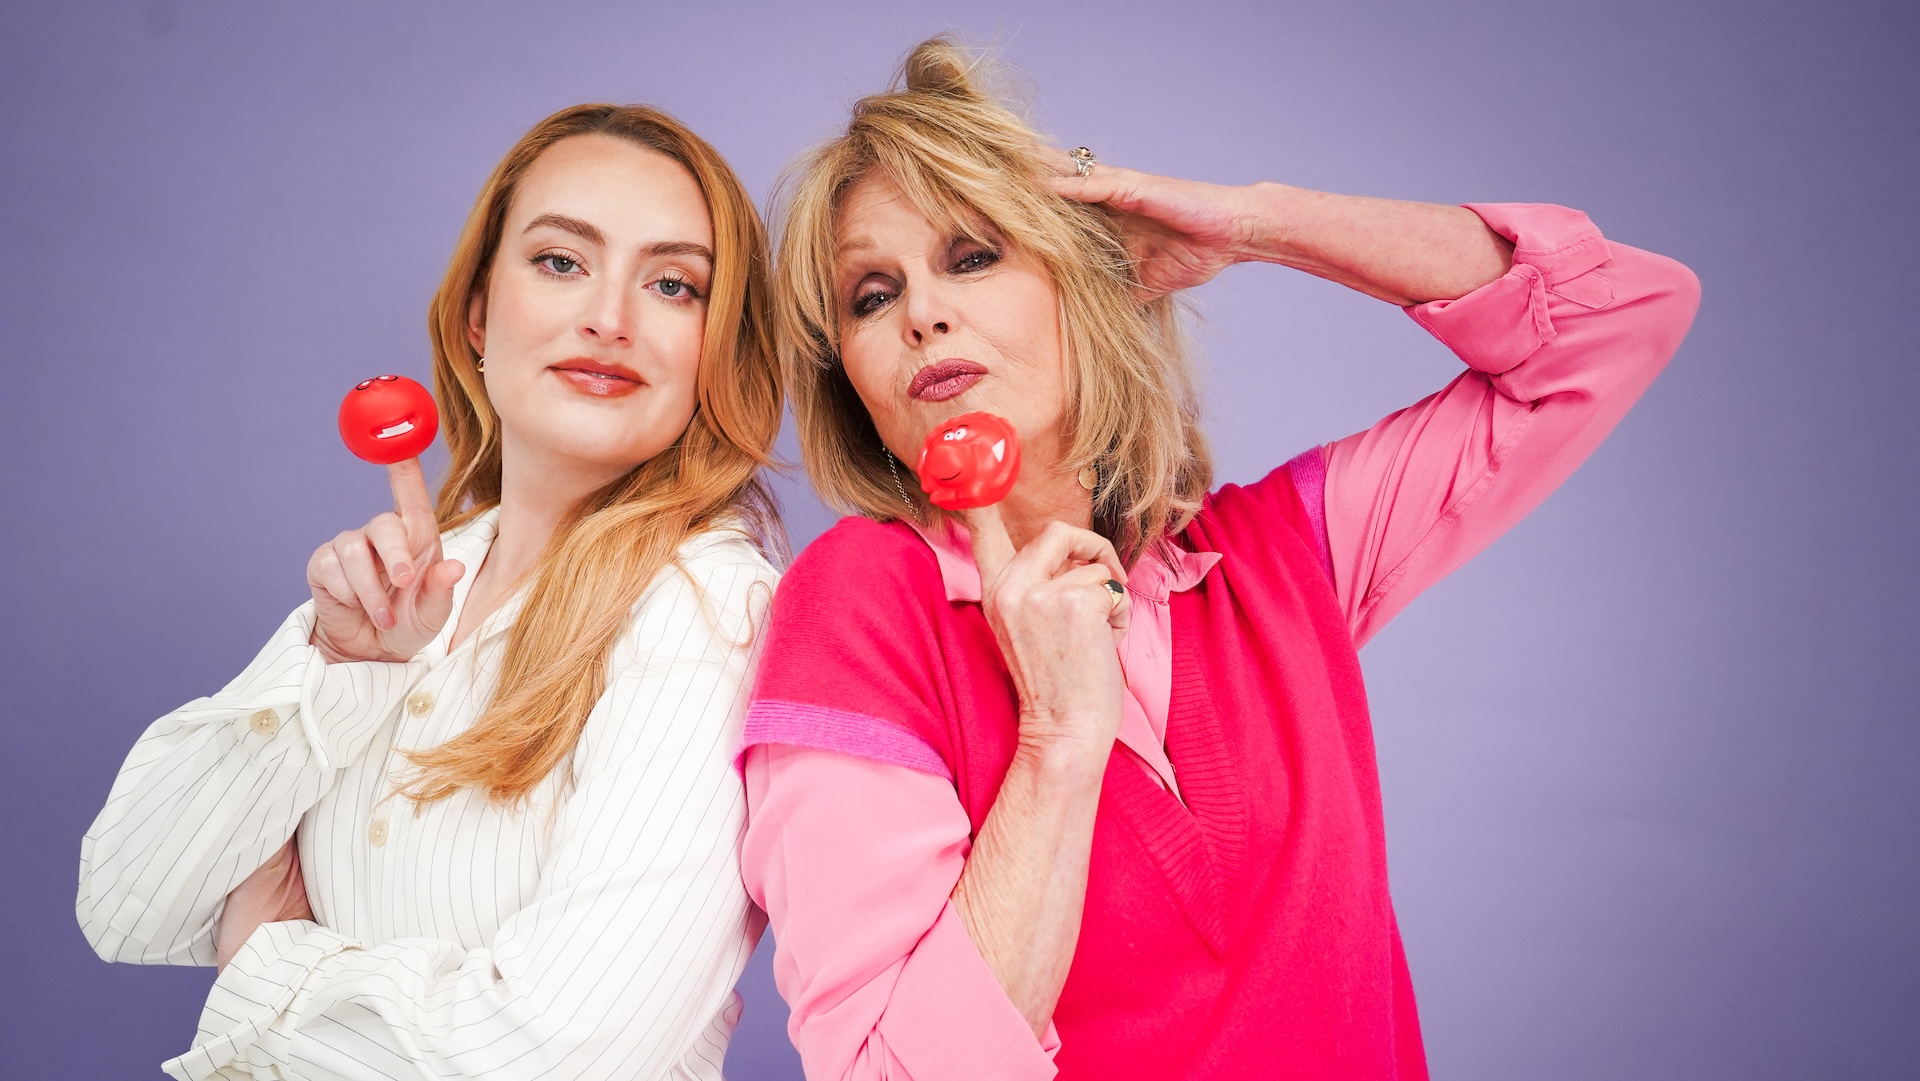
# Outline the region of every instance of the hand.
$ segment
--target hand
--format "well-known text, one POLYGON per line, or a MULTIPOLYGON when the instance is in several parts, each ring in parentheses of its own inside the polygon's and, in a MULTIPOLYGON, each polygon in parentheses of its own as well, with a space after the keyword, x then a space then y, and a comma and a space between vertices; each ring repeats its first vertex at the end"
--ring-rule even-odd
POLYGON ((308 563, 307 578, 316 605, 317 619, 312 641, 329 662, 379 660, 403 662, 412 658, 437 635, 451 614, 453 589, 466 570, 459 561, 442 559, 438 524, 417 457, 387 466, 396 510, 377 516, 361 529, 344 532, 316 550, 308 563))
POLYGON ((1071 159, 1061 156, 1069 175, 1048 178, 1056 193, 1076 201, 1104 205, 1114 212, 1140 282, 1138 294, 1144 301, 1207 282, 1228 266, 1244 260, 1254 241, 1258 216, 1246 189, 1159 176, 1097 162, 1088 177, 1073 175, 1071 159))
POLYGON ((1130 605, 1123 594, 1116 605, 1104 583, 1110 579, 1124 584, 1127 575, 1111 543, 1096 533, 1055 521, 1025 547, 1015 551, 996 505, 965 512, 982 581, 983 608, 1012 676, 1020 702, 1021 743, 1043 750, 1062 744, 1071 752, 1096 755, 1101 769, 1118 733, 1124 684, 1116 647, 1127 626, 1130 605))
POLYGON ((216 927, 215 939, 218 968, 223 969, 258 927, 265 923, 314 918, 307 896, 294 839, 290 838, 269 860, 240 883, 229 895, 216 927))

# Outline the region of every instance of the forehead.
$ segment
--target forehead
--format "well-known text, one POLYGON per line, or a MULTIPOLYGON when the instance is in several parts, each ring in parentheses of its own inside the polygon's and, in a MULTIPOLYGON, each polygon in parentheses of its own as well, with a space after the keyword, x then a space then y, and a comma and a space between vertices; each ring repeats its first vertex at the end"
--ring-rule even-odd
POLYGON ((994 229, 982 214, 964 205, 928 207, 910 197, 896 181, 883 173, 874 172, 855 182, 841 202, 834 220, 834 250, 842 258, 868 252, 942 245, 958 234, 985 241, 994 229))
POLYGON ((623 138, 598 133, 565 138, 544 151, 521 178, 508 211, 506 227, 509 234, 518 233, 530 219, 542 214, 559 214, 589 222, 600 229, 612 243, 666 240, 689 241, 711 247, 713 230, 708 206, 693 176, 683 165, 660 153, 623 138))

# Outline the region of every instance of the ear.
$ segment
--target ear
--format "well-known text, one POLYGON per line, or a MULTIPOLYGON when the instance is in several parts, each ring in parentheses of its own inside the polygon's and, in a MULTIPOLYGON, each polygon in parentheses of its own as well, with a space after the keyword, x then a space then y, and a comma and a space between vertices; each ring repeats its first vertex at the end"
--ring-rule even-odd
POLYGON ((479 357, 486 357, 485 339, 486 335, 486 292, 484 287, 474 290, 469 300, 467 315, 467 337, 470 345, 479 357))

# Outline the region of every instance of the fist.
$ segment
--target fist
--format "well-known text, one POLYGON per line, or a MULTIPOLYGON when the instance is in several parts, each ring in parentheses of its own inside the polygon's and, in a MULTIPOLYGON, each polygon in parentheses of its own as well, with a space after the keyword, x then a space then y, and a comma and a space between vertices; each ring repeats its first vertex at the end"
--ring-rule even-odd
POLYGON ((929 436, 921 452, 916 469, 921 486, 935 506, 956 511, 987 506, 1003 500, 1017 481, 1020 467, 1020 447, 1017 433, 1008 421, 991 413, 977 412, 955 417, 936 428, 929 436))
POLYGON ((373 464, 388 465, 418 456, 431 444, 437 433, 437 410, 431 393, 417 381, 390 373, 360 382, 343 399, 338 416, 339 432, 350 452, 373 464))

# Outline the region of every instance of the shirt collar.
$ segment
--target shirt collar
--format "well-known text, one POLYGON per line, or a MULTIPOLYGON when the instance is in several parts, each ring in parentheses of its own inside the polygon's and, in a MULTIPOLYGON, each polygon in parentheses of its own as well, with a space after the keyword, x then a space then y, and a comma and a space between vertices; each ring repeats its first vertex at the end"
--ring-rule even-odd
MULTIPOLYGON (((1164 605, 1172 594, 1193 589, 1222 558, 1219 552, 1189 552, 1163 539, 1134 565, 1128 576, 1128 591, 1164 605)), ((978 603, 982 600, 981 578, 973 557, 970 532, 948 516, 939 516, 928 526, 910 519, 903 519, 935 553, 948 601, 978 603)))
MULTIPOLYGON (((436 661, 449 655, 448 643, 463 611, 471 587, 496 537, 500 510, 497 505, 442 536, 442 558, 459 560, 466 570, 455 586, 450 617, 441 631, 423 652, 436 661)), ((523 604, 527 590, 524 586, 499 606, 462 645, 478 644, 509 628, 523 604)))

